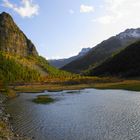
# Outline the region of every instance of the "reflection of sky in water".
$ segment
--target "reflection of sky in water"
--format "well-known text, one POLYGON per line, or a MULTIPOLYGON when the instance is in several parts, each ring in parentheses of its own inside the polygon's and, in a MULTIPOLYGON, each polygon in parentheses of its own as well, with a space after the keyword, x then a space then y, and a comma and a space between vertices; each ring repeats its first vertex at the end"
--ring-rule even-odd
POLYGON ((140 92, 133 92, 121 90, 104 90, 86 89, 84 90, 77 91, 74 93, 72 92, 70 93, 66 91, 60 92, 52 92, 50 93, 46 92, 42 94, 49 94, 54 98, 59 99, 55 102, 47 105, 39 105, 32 102, 31 100, 39 94, 23 94, 19 97, 8 102, 8 110, 14 118, 13 123, 14 123, 14 127, 18 133, 22 134, 23 133, 29 136, 34 136, 36 140, 98 140, 125 140, 132 139, 136 140, 140 139, 140 92))

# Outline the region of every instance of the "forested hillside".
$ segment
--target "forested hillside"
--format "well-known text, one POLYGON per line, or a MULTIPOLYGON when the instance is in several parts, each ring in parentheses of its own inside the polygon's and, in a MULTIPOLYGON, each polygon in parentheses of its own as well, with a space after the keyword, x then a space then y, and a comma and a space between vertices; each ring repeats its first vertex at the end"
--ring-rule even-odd
POLYGON ((128 78, 129 77, 139 77, 140 75, 140 41, 137 42, 133 44, 128 46, 128 47, 117 54, 111 57, 100 65, 95 68, 88 71, 87 74, 87 75, 98 76, 116 76, 128 78))
POLYGON ((14 21, 11 16, 7 13, 4 12, 0 14, 0 79, 1 81, 12 82, 30 82, 37 81, 35 82, 42 81, 42 80, 47 81, 48 76, 49 77, 53 77, 57 78, 71 76, 71 74, 67 72, 61 71, 50 65, 46 59, 38 55, 38 53, 35 46, 34 45, 19 28, 14 21))

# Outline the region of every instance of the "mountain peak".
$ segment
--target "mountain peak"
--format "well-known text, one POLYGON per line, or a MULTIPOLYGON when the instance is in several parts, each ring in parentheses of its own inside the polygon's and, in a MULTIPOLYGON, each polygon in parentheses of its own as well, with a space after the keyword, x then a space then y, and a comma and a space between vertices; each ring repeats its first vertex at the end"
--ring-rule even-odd
POLYGON ((81 56, 83 56, 91 50, 91 48, 82 48, 82 49, 79 53, 78 55, 81 56))
MULTIPOLYGON (((5 12, 2 12, 0 15, 0 31, 3 27, 3 30, 6 29, 4 30, 9 30, 13 29, 16 30, 20 30, 14 21, 11 15, 5 12)), ((4 32, 5 31, 3 31, 3 32, 4 32)))
POLYGON ((117 35, 120 39, 125 39, 128 38, 126 39, 131 38, 137 38, 135 39, 140 38, 140 28, 135 28, 137 29, 129 28, 131 29, 127 29, 123 32, 117 35))
POLYGON ((11 54, 14 54, 19 55, 25 57, 29 55, 37 56, 38 54, 34 45, 33 44, 25 35, 19 28, 16 24, 13 19, 8 13, 4 12, 0 14, 0 51, 7 52, 11 54))
POLYGON ((10 14, 6 13, 7 12, 2 12, 0 15, 0 22, 6 22, 4 23, 11 21, 9 22, 14 22, 13 19, 10 14))
POLYGON ((0 15, 0 16, 7 17, 11 17, 12 19, 11 15, 5 12, 2 12, 0 15))

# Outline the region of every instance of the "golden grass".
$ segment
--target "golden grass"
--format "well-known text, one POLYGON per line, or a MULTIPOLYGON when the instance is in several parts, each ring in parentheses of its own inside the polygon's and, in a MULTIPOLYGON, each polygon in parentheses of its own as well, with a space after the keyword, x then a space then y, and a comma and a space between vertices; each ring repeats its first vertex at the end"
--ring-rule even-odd
POLYGON ((121 89, 135 91, 140 91, 140 80, 124 80, 124 81, 113 83, 105 83, 95 84, 94 86, 95 88, 104 89, 121 89))
POLYGON ((122 89, 136 91, 140 91, 140 80, 119 80, 121 81, 107 82, 100 82, 102 81, 96 82, 98 81, 94 82, 94 81, 90 83, 86 84, 83 84, 83 81, 81 85, 80 83, 78 84, 68 84, 64 83, 58 84, 51 84, 53 83, 48 84, 44 83, 45 84, 33 84, 18 86, 15 87, 15 91, 18 92, 29 92, 34 93, 43 92, 44 90, 53 91, 70 90, 77 90, 86 88, 90 88, 105 89, 122 89))
POLYGON ((9 96, 14 97, 15 95, 15 93, 24 93, 22 92, 31 93, 37 93, 42 92, 46 90, 47 90, 50 92, 54 91, 71 90, 78 90, 86 88, 90 88, 105 89, 122 89, 136 91, 140 91, 140 79, 132 80, 134 79, 125 80, 127 79, 120 79, 113 77, 84 77, 80 76, 78 77, 74 77, 70 79, 66 79, 61 81, 54 79, 53 78, 51 82, 29 83, 25 83, 21 85, 21 83, 15 83, 12 87, 12 85, 8 88, 13 90, 9 90, 9 96))

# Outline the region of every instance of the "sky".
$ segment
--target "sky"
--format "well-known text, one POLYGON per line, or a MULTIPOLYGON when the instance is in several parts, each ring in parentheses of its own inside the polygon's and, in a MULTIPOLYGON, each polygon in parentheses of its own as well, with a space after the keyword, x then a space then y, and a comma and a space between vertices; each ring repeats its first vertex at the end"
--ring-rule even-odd
POLYGON ((17 24, 21 29, 27 36, 35 45, 40 55, 41 55, 49 59, 67 58, 71 56, 75 55, 83 48, 89 47, 93 47, 98 44, 104 40, 121 32, 128 28, 136 28, 140 27, 140 0, 0 0, 0 12, 5 11, 12 15, 13 18, 17 24))

